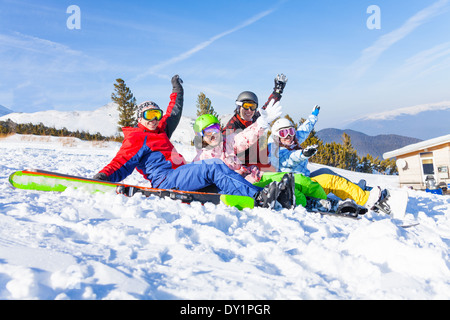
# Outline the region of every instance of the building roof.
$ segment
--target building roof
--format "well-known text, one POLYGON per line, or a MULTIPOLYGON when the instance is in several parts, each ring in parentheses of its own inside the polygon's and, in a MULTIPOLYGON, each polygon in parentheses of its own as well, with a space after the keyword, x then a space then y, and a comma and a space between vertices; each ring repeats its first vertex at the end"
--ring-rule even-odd
POLYGON ((392 158, 401 155, 405 154, 410 153, 424 149, 433 147, 442 144, 450 142, 450 134, 424 141, 406 146, 402 148, 387 152, 383 154, 383 158, 386 159, 392 158))

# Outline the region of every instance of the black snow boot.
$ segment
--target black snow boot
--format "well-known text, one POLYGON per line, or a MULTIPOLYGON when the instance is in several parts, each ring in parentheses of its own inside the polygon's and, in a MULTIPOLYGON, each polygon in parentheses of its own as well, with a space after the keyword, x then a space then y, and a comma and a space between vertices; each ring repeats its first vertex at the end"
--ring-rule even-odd
POLYGON ((261 191, 256 194, 255 199, 255 205, 260 207, 273 209, 275 206, 278 197, 280 192, 278 185, 278 182, 273 181, 275 182, 272 182, 268 185, 261 191))
POLYGON ((348 199, 344 200, 338 201, 338 203, 336 211, 337 214, 347 215, 353 217, 357 217, 358 215, 367 213, 367 209, 361 206, 360 206, 354 201, 350 199, 348 199))
POLYGON ((294 176, 292 173, 288 173, 283 176, 283 177, 281 181, 278 186, 280 193, 277 199, 277 200, 283 208, 285 208, 290 209, 295 208, 296 203, 295 192, 295 181, 294 176))
POLYGON ((306 208, 308 211, 317 212, 334 212, 337 210, 338 202, 337 200, 328 198, 326 199, 313 198, 307 197, 307 203, 306 208))
POLYGON ((388 190, 384 188, 381 192, 379 199, 378 199, 371 209, 372 210, 376 212, 380 211, 385 213, 386 214, 393 214, 391 208, 389 204, 389 200, 391 196, 388 190))

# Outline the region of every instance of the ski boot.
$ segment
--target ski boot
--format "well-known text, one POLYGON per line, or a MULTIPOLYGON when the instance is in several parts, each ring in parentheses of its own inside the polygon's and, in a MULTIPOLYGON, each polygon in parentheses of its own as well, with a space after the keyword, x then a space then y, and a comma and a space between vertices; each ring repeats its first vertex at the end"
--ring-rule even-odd
POLYGON ((255 199, 255 205, 260 207, 273 209, 275 206, 278 197, 280 193, 280 191, 278 185, 280 183, 273 181, 275 182, 272 182, 268 185, 261 191, 256 194, 255 199))
POLYGON ((326 213, 330 214, 334 214, 356 218, 358 215, 367 213, 368 210, 365 208, 356 204, 356 202, 350 199, 343 200, 339 200, 331 198, 323 199, 311 198, 307 198, 307 204, 306 209, 309 211, 326 213))
POLYGON ((307 204, 305 208, 309 211, 316 212, 335 212, 337 208, 338 201, 333 199, 328 198, 326 199, 313 198, 307 197, 307 204))
POLYGON ((116 187, 116 193, 118 194, 122 194, 126 196, 127 197, 133 197, 136 192, 135 188, 131 186, 124 186, 120 185, 116 187))
POLYGON ((283 176, 283 177, 278 187, 280 191, 279 195, 277 199, 278 203, 284 208, 291 209, 295 208, 296 203, 295 192, 295 182, 294 177, 292 173, 288 173, 283 176))
POLYGON ((385 189, 380 192, 380 197, 372 207, 371 210, 378 212, 380 211, 386 213, 384 214, 392 215, 393 213, 389 204, 388 205, 388 201, 391 196, 388 190, 386 189, 385 189))
POLYGON ((368 209, 358 205, 356 202, 350 199, 348 199, 339 201, 336 209, 336 214, 346 215, 352 217, 356 217, 361 214, 362 215, 368 212, 368 209))

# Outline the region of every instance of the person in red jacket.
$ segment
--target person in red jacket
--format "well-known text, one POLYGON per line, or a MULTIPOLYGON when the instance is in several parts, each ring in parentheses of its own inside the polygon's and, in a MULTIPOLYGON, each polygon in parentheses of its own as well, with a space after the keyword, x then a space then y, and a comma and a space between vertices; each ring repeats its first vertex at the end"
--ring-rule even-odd
POLYGON ((293 202, 293 179, 289 176, 281 183, 274 183, 262 188, 254 186, 237 173, 232 170, 222 161, 218 159, 210 159, 188 164, 182 155, 178 153, 169 138, 166 130, 174 109, 182 110, 183 98, 183 91, 179 77, 174 75, 172 82, 174 90, 170 97, 170 102, 165 115, 156 103, 149 101, 142 103, 138 106, 138 126, 133 128, 129 127, 123 128, 124 140, 120 149, 112 161, 95 175, 94 179, 116 182, 121 181, 131 174, 135 168, 151 183, 154 188, 194 191, 213 185, 217 187, 219 193, 234 195, 247 196, 254 198, 257 206, 273 208, 277 199, 281 193, 287 193, 286 207, 293 202))
MULTIPOLYGON (((235 113, 223 129, 222 132, 225 140, 228 135, 234 136, 236 131, 241 132, 256 122, 260 115, 258 109, 258 99, 255 93, 248 91, 244 91, 237 97, 235 113)), ((237 154, 238 157, 245 166, 248 167, 255 165, 262 171, 275 171, 275 169, 271 167, 268 155, 267 143, 264 141, 266 137, 264 136, 245 151, 237 154)), ((283 74, 276 76, 274 83, 274 89, 268 100, 262 107, 264 110, 272 99, 275 103, 281 100, 282 94, 288 78, 283 74)))

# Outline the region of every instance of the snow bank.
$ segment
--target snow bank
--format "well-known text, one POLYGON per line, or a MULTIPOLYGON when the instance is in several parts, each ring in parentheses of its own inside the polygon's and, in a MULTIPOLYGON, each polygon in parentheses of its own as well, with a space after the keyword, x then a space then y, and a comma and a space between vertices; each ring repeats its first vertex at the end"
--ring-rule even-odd
MULTIPOLYGON (((446 299, 450 298, 450 277, 448 248, 450 241, 450 197, 411 190, 406 219, 419 221, 420 225, 406 229, 398 226, 399 222, 381 214, 369 213, 359 221, 308 213, 302 208, 274 212, 267 209, 240 210, 223 206, 193 204, 189 205, 167 199, 136 197, 128 198, 112 194, 87 195, 72 189, 60 194, 17 190, 10 188, 7 177, 14 171, 32 167, 90 177, 111 160, 120 145, 114 144, 102 149, 80 140, 75 146, 64 145, 56 139, 44 142, 28 141, 17 135, 0 142, 0 299, 446 299)), ((365 178, 369 183, 396 187, 398 177, 352 173, 344 170, 344 174, 355 180, 365 178)), ((193 156, 191 147, 180 143, 176 146, 188 159, 193 156)), ((126 180, 133 183, 143 183, 142 177, 135 173, 126 180)))

